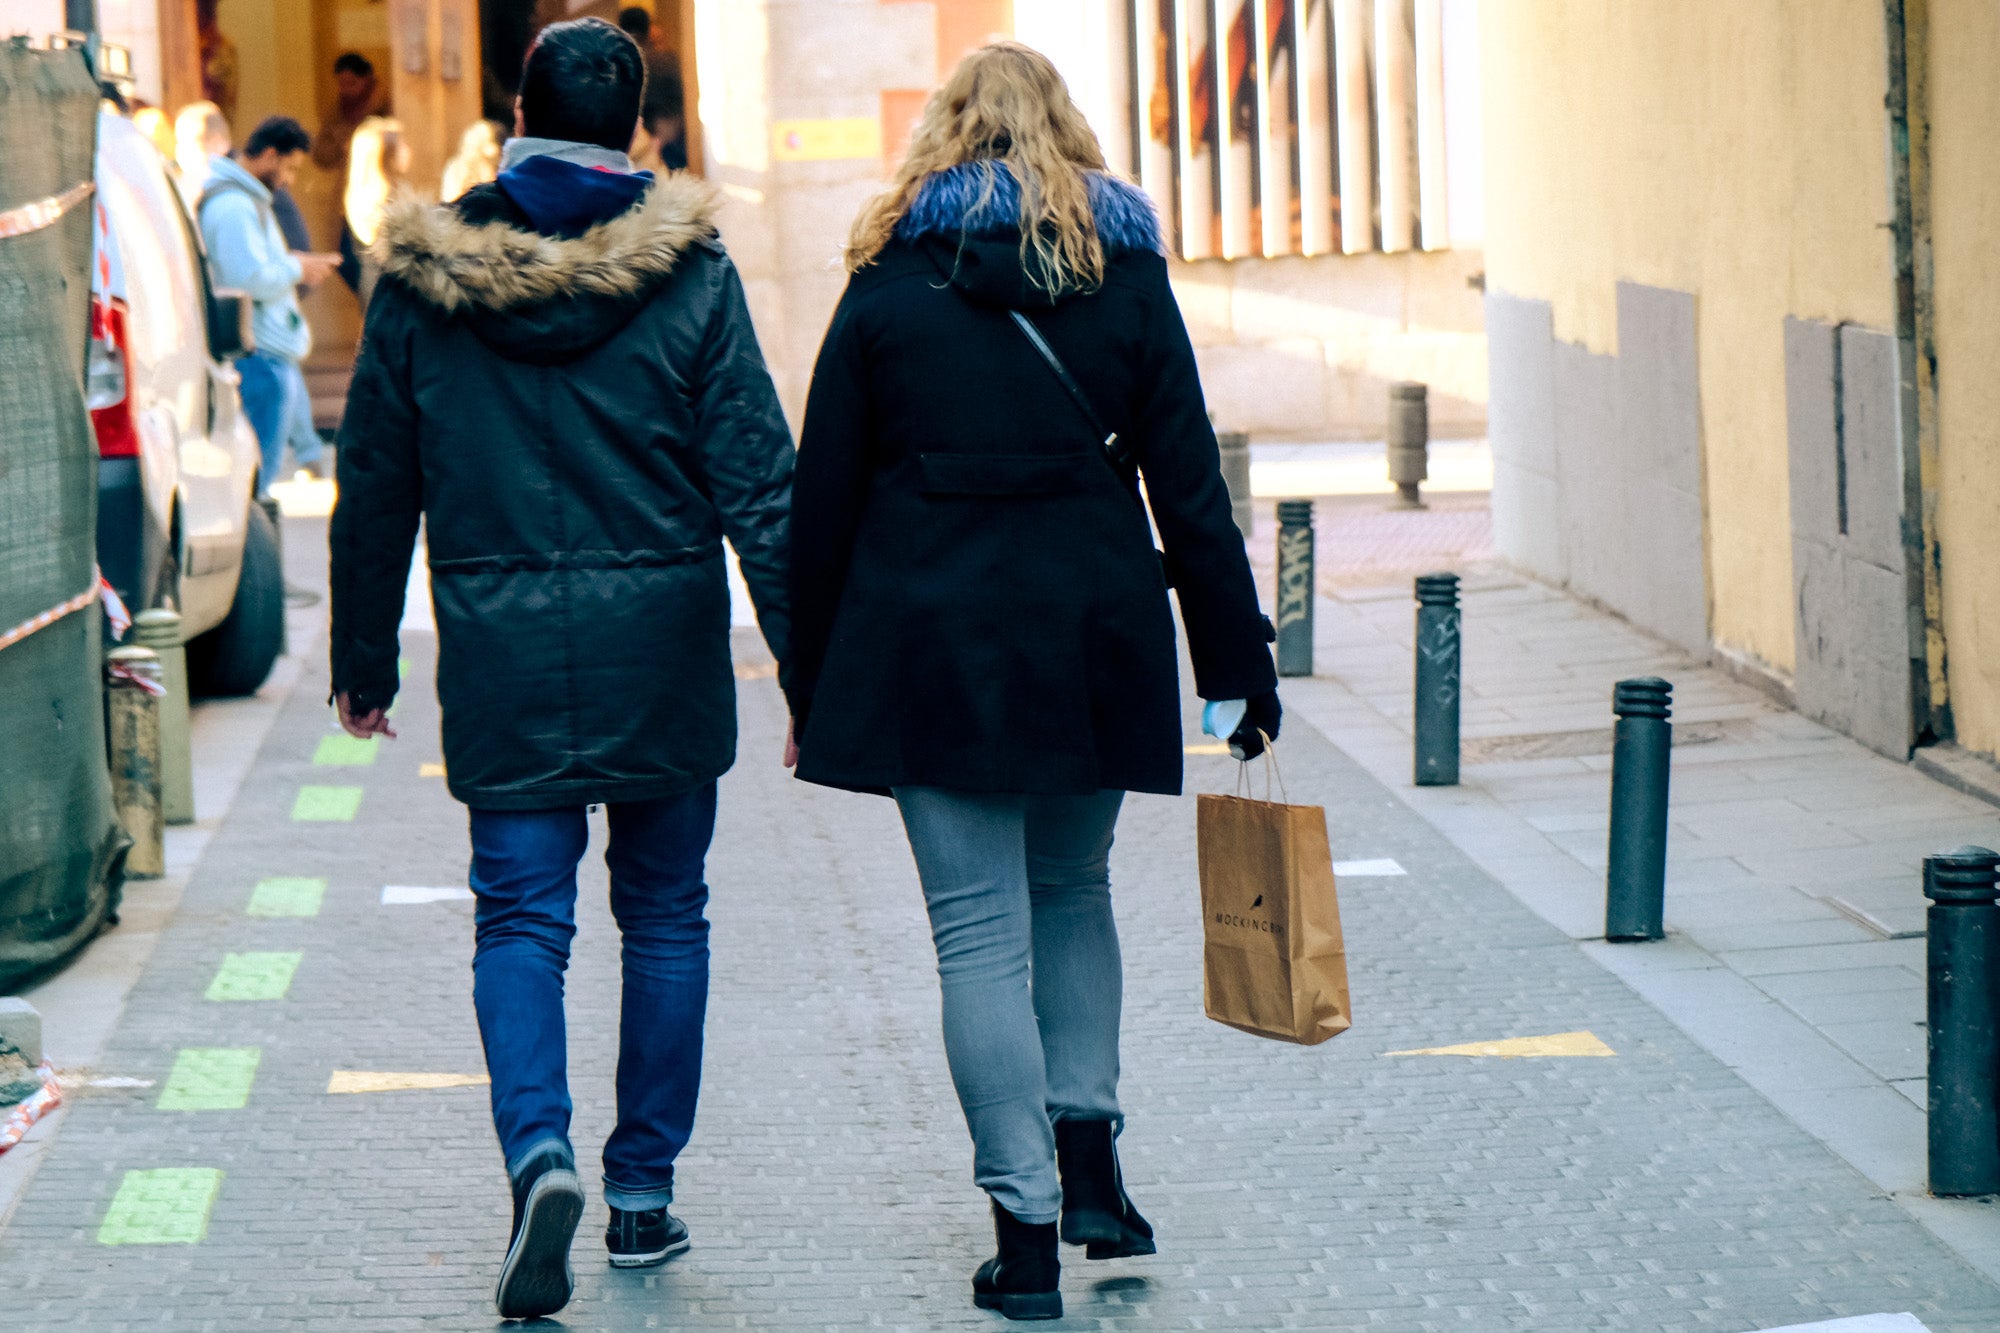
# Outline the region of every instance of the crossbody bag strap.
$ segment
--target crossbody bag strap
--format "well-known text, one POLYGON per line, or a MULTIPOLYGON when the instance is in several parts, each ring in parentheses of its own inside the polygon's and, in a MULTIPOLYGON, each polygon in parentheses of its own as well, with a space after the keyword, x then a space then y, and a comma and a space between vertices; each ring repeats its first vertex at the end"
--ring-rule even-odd
POLYGON ((1019 310, 1009 310, 1012 320, 1039 354, 1101 440, 1101 446, 1106 457, 1120 474, 1130 479, 1137 469, 1131 451, 1120 439, 1116 432, 1107 429, 1081 387, 1031 319, 1019 310))

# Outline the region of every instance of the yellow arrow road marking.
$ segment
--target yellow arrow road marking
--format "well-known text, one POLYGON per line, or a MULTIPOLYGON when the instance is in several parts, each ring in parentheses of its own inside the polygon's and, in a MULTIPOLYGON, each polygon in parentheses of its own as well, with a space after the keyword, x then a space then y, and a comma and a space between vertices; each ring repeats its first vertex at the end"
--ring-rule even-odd
POLYGON ((330 1094, 349 1094, 481 1086, 490 1082, 486 1075, 413 1072, 381 1072, 337 1070, 332 1073, 326 1091, 330 1094))
POLYGON ((1610 1057, 1616 1052, 1587 1030, 1550 1035, 1387 1052, 1391 1056, 1414 1056, 1418 1055, 1514 1058, 1562 1057, 1610 1057))

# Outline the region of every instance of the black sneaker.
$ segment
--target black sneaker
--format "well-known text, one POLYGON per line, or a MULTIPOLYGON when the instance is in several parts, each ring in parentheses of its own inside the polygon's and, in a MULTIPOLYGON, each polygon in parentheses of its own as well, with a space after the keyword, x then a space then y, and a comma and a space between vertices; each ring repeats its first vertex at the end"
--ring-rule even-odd
POLYGON ((570 1262, 570 1248, 584 1208, 584 1193, 568 1147, 553 1143, 530 1158, 513 1184, 515 1206, 512 1240, 501 1270, 495 1298, 502 1319, 529 1319, 553 1314, 565 1305, 574 1291, 574 1277, 570 1262))
POLYGON ((615 1267, 630 1268, 656 1265, 690 1248, 688 1228, 665 1208, 640 1211, 630 1211, 612 1207, 606 1237, 610 1264, 615 1267))

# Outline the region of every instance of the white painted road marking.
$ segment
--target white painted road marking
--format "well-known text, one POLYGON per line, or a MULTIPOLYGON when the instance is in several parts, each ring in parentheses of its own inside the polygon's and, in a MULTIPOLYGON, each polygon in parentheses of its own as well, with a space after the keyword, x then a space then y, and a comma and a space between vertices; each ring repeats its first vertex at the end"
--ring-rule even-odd
POLYGON ((1337 877, 1384 877, 1403 876, 1408 873, 1394 859, 1380 858, 1333 863, 1333 870, 1337 877))
POLYGON ((391 885, 382 889, 381 902, 385 905, 418 905, 447 901, 472 899, 473 895, 469 889, 461 887, 431 887, 391 885))

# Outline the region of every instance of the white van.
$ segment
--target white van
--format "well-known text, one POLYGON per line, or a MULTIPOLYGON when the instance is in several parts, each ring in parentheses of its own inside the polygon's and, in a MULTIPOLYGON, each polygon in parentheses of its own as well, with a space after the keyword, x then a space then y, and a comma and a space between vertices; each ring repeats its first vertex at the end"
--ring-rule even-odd
POLYGON ((284 646, 284 587, 278 534, 272 516, 255 501, 261 453, 241 404, 232 358, 249 350, 248 299, 212 289, 199 236, 157 150, 132 123, 108 109, 99 117, 88 400, 100 454, 97 546, 99 566, 132 611, 172 604, 182 615, 192 687, 200 694, 248 694, 260 687, 284 646))

